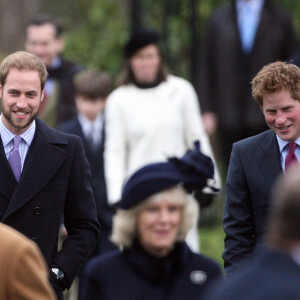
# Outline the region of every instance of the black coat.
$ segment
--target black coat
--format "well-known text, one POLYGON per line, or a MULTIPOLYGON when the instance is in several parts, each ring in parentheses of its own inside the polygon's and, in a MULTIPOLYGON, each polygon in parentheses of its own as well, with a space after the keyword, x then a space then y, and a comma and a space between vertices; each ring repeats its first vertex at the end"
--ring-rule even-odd
POLYGON ((229 278, 222 280, 211 289, 207 294, 205 298, 207 300, 281 300, 300 300, 300 266, 295 263, 290 257, 285 254, 272 250, 266 250, 240 272, 229 278))
POLYGON ((90 170, 84 154, 84 150, 80 138, 62 133, 50 128, 39 120, 36 120, 36 132, 26 157, 22 173, 18 184, 7 160, 0 138, 0 221, 16 229, 37 243, 49 267, 56 264, 65 274, 68 285, 72 282, 81 265, 87 258, 96 246, 99 235, 99 225, 96 215, 96 210, 90 185, 90 170), (68 232, 68 236, 63 243, 62 249, 58 252, 58 235, 62 217, 64 216, 65 225, 68 232))
POLYGON ((82 288, 80 295, 81 300, 99 299, 104 300, 114 299, 123 300, 128 300, 141 299, 145 300, 190 299, 201 299, 202 294, 209 284, 219 277, 221 273, 219 266, 213 261, 198 254, 192 253, 185 243, 178 243, 170 255, 164 258, 157 258, 146 253, 137 243, 131 248, 121 252, 117 251, 95 258, 88 263, 84 274, 82 288))
POLYGON ((64 121, 68 120, 76 115, 76 110, 74 98, 74 86, 73 82, 74 76, 80 71, 84 68, 72 62, 66 60, 62 58, 61 64, 58 68, 52 69, 54 68, 47 68, 48 74, 48 79, 52 79, 57 81, 59 93, 58 97, 57 120, 57 125, 64 121))
POLYGON ((115 248, 109 240, 112 228, 112 218, 115 212, 114 208, 109 207, 107 200, 106 187, 104 173, 104 165, 103 158, 105 138, 105 133, 104 126, 102 132, 98 132, 101 137, 101 143, 96 149, 92 149, 82 130, 80 123, 77 117, 74 118, 65 122, 58 127, 58 130, 66 133, 73 134, 79 136, 82 140, 85 152, 86 157, 90 166, 92 176, 91 179, 91 186, 93 190, 95 203, 96 203, 98 219, 101 225, 101 232, 99 244, 97 253, 100 254, 115 248))
POLYGON ((199 81, 196 86, 198 90, 199 98, 203 112, 211 111, 217 114, 221 130, 231 130, 237 128, 243 128, 256 130, 256 134, 266 129, 264 118, 259 106, 252 97, 250 83, 253 78, 262 67, 267 64, 279 60, 287 60, 296 52, 298 44, 294 30, 291 17, 280 7, 274 4, 272 0, 266 0, 262 12, 251 53, 247 55, 243 52, 240 37, 237 21, 237 15, 235 1, 231 1, 215 11, 209 20, 206 33, 206 37, 203 43, 203 52, 201 68, 199 70, 199 81))
POLYGON ((270 201, 270 193, 273 185, 278 175, 282 173, 279 148, 275 133, 271 129, 256 136, 237 142, 233 146, 227 177, 225 206, 224 211, 223 226, 226 234, 225 241, 225 248, 223 256, 225 267, 227 273, 233 272, 244 261, 251 257, 263 240, 270 201))

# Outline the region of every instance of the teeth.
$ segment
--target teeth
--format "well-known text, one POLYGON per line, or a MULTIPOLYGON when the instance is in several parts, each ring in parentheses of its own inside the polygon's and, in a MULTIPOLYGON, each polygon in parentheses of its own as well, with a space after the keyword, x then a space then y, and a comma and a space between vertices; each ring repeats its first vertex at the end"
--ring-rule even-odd
POLYGON ((17 112, 15 113, 21 116, 25 115, 27 113, 23 112, 17 112))

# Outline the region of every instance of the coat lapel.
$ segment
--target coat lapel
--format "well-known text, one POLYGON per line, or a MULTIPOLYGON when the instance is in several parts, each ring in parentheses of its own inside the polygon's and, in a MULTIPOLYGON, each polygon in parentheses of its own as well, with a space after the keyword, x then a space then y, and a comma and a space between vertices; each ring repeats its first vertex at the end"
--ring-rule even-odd
POLYGON ((261 171, 270 190, 274 182, 278 175, 282 173, 282 170, 280 160, 280 153, 278 144, 275 133, 271 131, 268 133, 259 146, 262 152, 262 156, 260 154, 261 160, 259 164, 261 169, 261 171))
POLYGON ((273 28, 269 28, 270 25, 271 27, 274 21, 271 17, 269 13, 269 6, 270 6, 268 1, 265 1, 264 7, 263 8, 261 12, 261 16, 260 19, 255 36, 252 49, 251 54, 255 59, 256 57, 256 53, 255 53, 257 46, 262 44, 261 41, 263 41, 265 38, 265 33, 273 28))
POLYGON ((56 145, 59 144, 66 144, 67 140, 61 135, 53 135, 53 131, 41 123, 37 123, 36 133, 27 155, 19 183, 18 183, 10 201, 4 217, 5 218, 12 213, 21 207, 31 199, 48 183, 50 179, 61 166, 67 153, 56 145))
POLYGON ((8 199, 9 200, 17 183, 17 182, 9 164, 9 163, 5 155, 4 148, 3 146, 1 136, 0 138, 0 171, 1 169, 0 176, 0 195, 2 195, 8 199))

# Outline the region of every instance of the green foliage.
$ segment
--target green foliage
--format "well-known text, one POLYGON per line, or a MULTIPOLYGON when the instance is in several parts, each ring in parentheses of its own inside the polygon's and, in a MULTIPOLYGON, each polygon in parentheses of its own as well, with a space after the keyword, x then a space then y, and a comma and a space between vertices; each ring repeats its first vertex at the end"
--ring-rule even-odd
MULTIPOLYGON (((67 57, 86 66, 107 71, 115 78, 118 74, 123 64, 123 46, 128 37, 130 29, 130 0, 75 0, 65 0, 59 1, 59 6, 57 0, 49 0, 42 5, 44 10, 55 14, 62 20, 67 29, 67 47, 65 53, 67 57)), ((197 0, 197 11, 192 8, 192 0, 163 0, 159 1, 147 0, 141 0, 142 13, 141 19, 144 27, 150 27, 162 32, 163 47, 164 53, 171 72, 189 79, 191 63, 191 45, 196 44, 200 50, 201 40, 204 34, 207 20, 213 11, 226 2, 228 3, 232 0, 197 0), (196 12, 198 17, 196 22, 198 40, 193 40, 191 28, 191 15, 196 12)), ((293 16, 296 30, 300 34, 300 0, 274 0, 281 6, 286 8, 293 16)))
POLYGON ((220 224, 208 227, 200 227, 199 235, 200 239, 200 251, 202 254, 207 256, 211 258, 220 263, 221 267, 223 264, 222 253, 224 249, 224 242, 225 234, 221 225, 222 224, 220 224))
POLYGON ((67 45, 65 53, 68 57, 89 67, 107 71, 115 77, 118 73, 122 64, 123 56, 123 46, 128 34, 128 27, 125 10, 120 1, 104 0, 100 1, 94 0, 81 0, 77 2, 77 9, 81 10, 77 12, 77 20, 72 20, 73 22, 67 37, 67 45))

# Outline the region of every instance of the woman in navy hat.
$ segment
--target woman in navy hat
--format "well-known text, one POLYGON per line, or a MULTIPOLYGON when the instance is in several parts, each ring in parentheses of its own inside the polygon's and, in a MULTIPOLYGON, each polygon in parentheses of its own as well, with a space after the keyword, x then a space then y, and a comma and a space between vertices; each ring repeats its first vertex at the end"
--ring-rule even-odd
POLYGON ((114 219, 112 241, 122 249, 96 258, 90 261, 86 268, 80 296, 80 300, 95 299, 127 299, 200 299, 206 287, 214 281, 221 273, 219 266, 211 260, 201 255, 193 253, 184 241, 187 233, 195 221, 197 214, 197 205, 193 197, 189 193, 207 186, 213 177, 213 164, 210 158, 202 154, 198 147, 193 151, 189 151, 182 159, 172 158, 166 162, 147 165, 136 172, 129 178, 123 190, 119 208, 114 219))
MULTIPOLYGON (((108 198, 109 204, 115 204, 121 200, 121 190, 125 180, 139 168, 152 162, 166 160, 166 156, 182 156, 187 149, 192 147, 193 141, 197 139, 201 141, 202 149, 207 155, 213 157, 211 146, 202 124, 201 115, 197 97, 193 87, 189 82, 182 78, 168 74, 160 49, 160 35, 154 30, 140 30, 132 35, 125 47, 125 66, 120 76, 119 81, 120 86, 109 96, 106 108, 106 132, 105 157, 105 170, 108 198)), ((194 251, 198 250, 197 232, 195 231, 192 247, 194 251)), ((216 172, 217 185, 221 186, 218 173, 216 172)))

